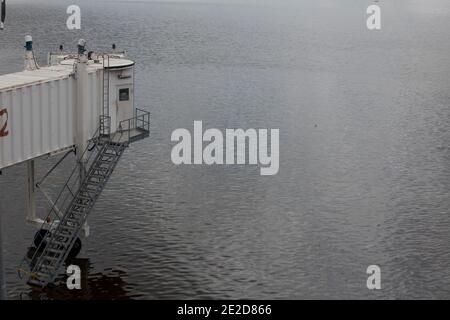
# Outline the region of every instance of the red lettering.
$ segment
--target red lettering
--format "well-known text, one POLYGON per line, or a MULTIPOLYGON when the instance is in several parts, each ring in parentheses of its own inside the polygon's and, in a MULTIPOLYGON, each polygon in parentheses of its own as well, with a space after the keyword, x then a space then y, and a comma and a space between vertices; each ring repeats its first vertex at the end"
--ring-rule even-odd
POLYGON ((6 119, 3 126, 0 129, 0 137, 4 137, 8 136, 9 132, 5 129, 7 129, 8 117, 8 113, 6 108, 4 109, 0 109, 0 120, 5 114, 6 118, 6 119))

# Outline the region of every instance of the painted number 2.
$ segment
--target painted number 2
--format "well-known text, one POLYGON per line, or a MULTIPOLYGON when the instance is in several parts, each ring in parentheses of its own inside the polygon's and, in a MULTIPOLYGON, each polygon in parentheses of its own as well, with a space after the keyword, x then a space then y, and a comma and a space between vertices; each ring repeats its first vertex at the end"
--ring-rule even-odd
POLYGON ((2 109, 0 109, 0 137, 4 137, 8 136, 9 132, 7 131, 8 117, 8 113, 6 108, 2 109), (2 119, 5 118, 3 125, 2 124, 2 119))

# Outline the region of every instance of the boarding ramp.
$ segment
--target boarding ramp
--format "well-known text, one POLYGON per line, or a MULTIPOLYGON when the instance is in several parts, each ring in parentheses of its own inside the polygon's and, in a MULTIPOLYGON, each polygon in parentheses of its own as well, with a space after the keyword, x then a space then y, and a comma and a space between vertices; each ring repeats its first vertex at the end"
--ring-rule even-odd
POLYGON ((53 204, 47 217, 42 225, 41 229, 36 235, 31 246, 36 246, 35 250, 24 257, 18 270, 20 277, 27 276, 29 285, 44 287, 54 282, 58 276, 64 263, 76 246, 82 246, 78 237, 84 225, 96 202, 100 196, 120 159, 126 149, 131 143, 148 137, 150 133, 150 113, 137 108, 135 117, 121 122, 117 131, 113 134, 98 131, 82 155, 83 164, 77 164, 53 204))

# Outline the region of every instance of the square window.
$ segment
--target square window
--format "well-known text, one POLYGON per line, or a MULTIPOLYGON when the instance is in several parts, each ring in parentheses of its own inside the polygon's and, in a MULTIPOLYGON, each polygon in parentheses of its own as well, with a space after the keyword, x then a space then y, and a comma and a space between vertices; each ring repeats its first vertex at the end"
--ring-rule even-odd
POLYGON ((119 101, 129 101, 129 88, 124 88, 126 89, 119 89, 119 101))

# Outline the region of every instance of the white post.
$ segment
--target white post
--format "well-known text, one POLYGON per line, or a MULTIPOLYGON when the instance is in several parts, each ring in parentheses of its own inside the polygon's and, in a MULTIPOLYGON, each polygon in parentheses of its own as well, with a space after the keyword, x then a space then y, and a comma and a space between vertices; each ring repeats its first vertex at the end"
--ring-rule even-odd
MULTIPOLYGON (((78 60, 76 77, 77 81, 77 89, 76 118, 76 138, 75 136, 77 160, 80 168, 80 181, 83 181, 86 175, 86 167, 87 163, 86 155, 82 156, 87 147, 89 138, 86 126, 87 121, 85 119, 85 115, 89 114, 88 109, 89 104, 88 93, 88 79, 87 64, 88 60, 85 51, 86 40, 80 39, 78 43, 78 60)), ((89 227, 86 220, 84 226, 84 230, 86 238, 89 234, 89 227)))
POLYGON ((2 237, 1 214, 0 217, 0 300, 6 299, 5 298, 5 284, 3 266, 3 254, 2 237))
POLYGON ((1 212, 5 212, 4 211, 0 202, 0 301, 6 298, 5 289, 5 283, 3 265, 3 254, 2 235, 2 216, 1 212))
POLYGON ((80 179, 83 181, 85 174, 86 157, 82 157, 87 145, 88 138, 86 130, 86 122, 84 118, 87 113, 87 107, 89 102, 88 97, 88 86, 87 57, 85 53, 85 41, 81 39, 78 45, 79 57, 77 67, 77 72, 76 76, 77 80, 77 100, 75 114, 76 112, 76 136, 75 140, 76 144, 76 148, 77 160, 80 166, 80 179))
POLYGON ((35 164, 34 160, 31 160, 27 162, 28 179, 27 194, 27 220, 31 222, 35 222, 36 221, 36 217, 35 188, 35 164))

